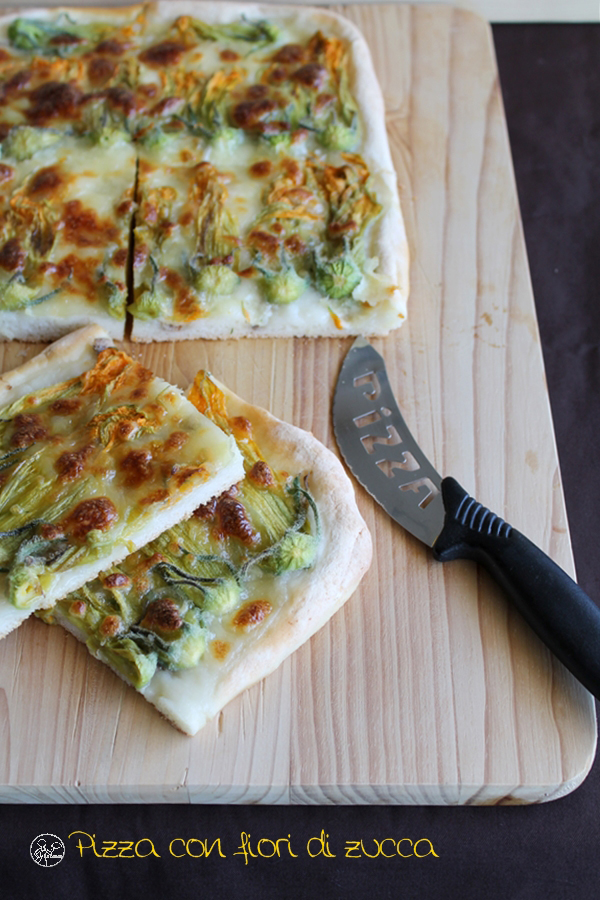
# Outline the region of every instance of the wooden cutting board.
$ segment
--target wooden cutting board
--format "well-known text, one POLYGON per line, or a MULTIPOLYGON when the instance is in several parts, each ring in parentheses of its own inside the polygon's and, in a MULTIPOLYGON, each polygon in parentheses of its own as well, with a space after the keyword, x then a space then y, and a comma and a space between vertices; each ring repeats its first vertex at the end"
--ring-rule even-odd
MULTIPOLYGON (((561 796, 580 784, 592 763, 597 731, 592 699, 550 655, 483 572, 471 563, 438 564, 357 486, 358 502, 375 539, 376 559, 362 586, 330 623, 271 676, 233 702, 195 738, 183 737, 63 630, 31 620, 0 643, 0 799, 12 802, 191 802, 475 804, 536 802, 561 796)), ((409 321, 398 333, 374 343, 385 359, 401 407, 420 444, 442 473, 454 475, 468 490, 534 540, 570 573, 573 566, 535 313, 490 29, 480 18, 444 6, 368 5, 336 7, 359 25, 370 44, 386 100, 389 132, 411 246, 412 284, 409 321)), ((240 342, 133 345, 129 349, 162 376, 186 387, 198 368, 206 367, 247 399, 310 431, 333 448, 329 408, 336 377, 351 340, 249 340, 240 342)), ((19 364, 39 350, 35 344, 0 344, 0 372, 19 364)))

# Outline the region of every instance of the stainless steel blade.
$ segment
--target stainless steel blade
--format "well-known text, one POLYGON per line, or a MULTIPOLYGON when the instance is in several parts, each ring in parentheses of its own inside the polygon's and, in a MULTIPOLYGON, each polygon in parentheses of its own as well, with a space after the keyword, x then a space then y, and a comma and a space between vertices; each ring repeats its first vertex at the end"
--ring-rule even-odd
POLYGON ((432 546, 443 528, 445 512, 440 489, 441 477, 422 452, 408 428, 394 398, 383 359, 367 341, 358 337, 345 358, 335 390, 333 406, 333 425, 339 448, 349 468, 357 479, 392 518, 419 539, 432 546))

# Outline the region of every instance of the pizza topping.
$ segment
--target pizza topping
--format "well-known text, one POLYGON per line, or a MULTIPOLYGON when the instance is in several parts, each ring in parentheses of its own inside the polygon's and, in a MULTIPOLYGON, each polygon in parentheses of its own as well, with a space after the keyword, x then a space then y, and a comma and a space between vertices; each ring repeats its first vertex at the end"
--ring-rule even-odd
POLYGON ((125 475, 125 486, 138 488, 146 481, 152 478, 154 470, 152 456, 149 450, 131 450, 121 461, 119 466, 125 475))
POLYGON ((195 286, 198 290, 211 296, 226 296, 232 294, 239 281, 239 277, 228 265, 214 264, 209 264, 201 269, 195 274, 194 281, 195 286))
POLYGON ((319 93, 315 99, 314 103, 314 107, 316 114, 320 115, 323 111, 334 104, 336 99, 334 95, 330 93, 319 93))
POLYGON ((17 237, 7 240, 0 249, 0 266, 7 271, 12 272, 23 269, 27 256, 26 252, 22 247, 17 237))
POLYGON ((26 609, 34 602, 43 588, 40 579, 46 567, 61 559, 68 550, 69 546, 68 542, 61 538, 54 540, 46 540, 38 536, 24 538, 15 555, 8 577, 9 599, 12 604, 20 609, 26 609))
POLYGON ((268 600, 257 600, 251 601, 241 608, 231 621, 234 627, 247 630, 255 627, 265 619, 272 612, 272 606, 268 600))
POLYGON ((323 259, 319 256, 315 256, 315 281, 322 293, 335 299, 340 299, 350 296, 362 280, 362 273, 350 253, 346 252, 339 257, 332 259, 323 259))
POLYGON ((122 56, 126 49, 126 45, 122 42, 114 38, 109 38, 99 42, 95 48, 96 53, 113 56, 122 56))
POLYGON ((227 49, 222 50, 219 55, 222 60, 226 62, 234 62, 240 59, 240 55, 236 52, 229 48, 225 48, 227 49))
POLYGON ((54 118, 74 119, 78 111, 79 104, 82 98, 82 93, 74 84, 50 81, 30 92, 31 107, 27 112, 28 119, 34 124, 42 125, 54 118))
POLYGON ((303 61, 305 54, 304 48, 299 44, 293 43, 291 44, 286 44, 277 51, 272 58, 274 62, 285 64, 296 64, 303 61))
POLYGON ((130 637, 118 637, 99 642, 98 655, 127 681, 139 690, 147 684, 155 673, 157 665, 157 656, 156 652, 142 650, 130 637))
POLYGON ((14 175, 14 170, 9 166, 5 164, 0 164, 0 183, 11 180, 14 175))
POLYGON ((119 517, 113 502, 107 497, 96 497, 83 501, 76 506, 64 522, 65 527, 76 540, 84 540, 91 531, 106 531, 114 525, 119 517))
POLYGON ((49 38, 48 43, 49 46, 58 46, 78 44, 82 42, 83 39, 74 34, 66 32, 60 32, 49 38))
POLYGON ((24 309, 44 300, 48 295, 44 295, 38 299, 36 296, 38 292, 35 288, 27 286, 19 273, 15 273, 16 277, 11 278, 8 282, 0 285, 0 309, 12 311, 24 309))
POLYGON ((78 618, 84 617, 87 610, 87 604, 82 600, 76 600, 70 605, 69 610, 70 614, 78 618))
POLYGON ((236 40, 259 44, 271 43, 277 39, 278 31, 276 26, 266 20, 261 20, 253 22, 245 19, 230 23, 218 25, 210 25, 197 19, 189 17, 181 17, 176 23, 182 31, 190 27, 201 39, 213 41, 236 40))
POLYGON ((94 246, 103 246, 117 240, 120 234, 120 229, 115 226, 110 219, 99 220, 94 211, 83 206, 80 200, 73 200, 66 203, 64 207, 64 219, 65 239, 79 247, 94 246))
POLYGON ((106 92, 106 96, 108 103, 112 108, 121 110, 127 117, 136 109, 136 103, 135 94, 128 88, 120 86, 110 87, 106 92))
POLYGON ((89 62, 87 71, 90 84, 96 88, 104 84, 114 76, 117 67, 115 62, 104 57, 95 57, 89 62))
POLYGON ((4 140, 2 148, 3 156, 13 158, 18 161, 29 159, 44 148, 50 146, 60 140, 60 135, 50 130, 41 128, 35 128, 31 126, 17 126, 12 128, 4 140))
POLYGON ((183 104, 183 99, 175 96, 168 96, 159 101, 150 111, 150 115, 155 116, 159 116, 168 112, 172 112, 183 104))
POLYGON ((228 655, 231 650, 231 645, 229 642, 215 639, 211 643, 211 651, 213 655, 216 659, 221 661, 225 659, 228 655))
POLYGON ((276 101, 271 98, 261 96, 255 99, 250 99, 237 104, 233 108, 231 114, 232 119, 235 125, 245 130, 250 130, 257 127, 259 124, 264 122, 270 114, 278 108, 276 101))
POLYGON ((196 518, 204 520, 210 519, 215 515, 217 499, 213 498, 206 504, 201 505, 194 510, 193 515, 196 518))
POLYGON ((124 267, 127 261, 128 257, 128 252, 126 248, 122 247, 115 251, 112 258, 115 265, 120 267, 124 267))
POLYGON ((166 634, 181 630, 183 622, 180 615, 179 607, 166 595, 155 600, 148 605, 144 617, 140 623, 141 627, 166 634))
POLYGON ((102 580, 103 585, 109 590, 118 589, 120 590, 129 588, 131 585, 131 580, 127 575, 118 572, 105 576, 102 580))
POLYGON ((58 538, 64 536, 64 531, 62 527, 58 525, 42 524, 39 529, 41 538, 50 541, 54 541, 58 538))
POLYGON ((284 244, 286 250, 295 255, 300 255, 306 253, 307 245, 298 235, 291 235, 285 239, 284 244))
POLYGON ((149 66, 156 68, 161 68, 174 65, 178 63, 183 55, 189 48, 185 44, 175 41, 167 40, 150 47, 141 53, 139 57, 142 62, 149 66))
POLYGON ((43 424, 38 414, 18 414, 13 420, 14 430, 10 442, 10 446, 21 449, 28 447, 34 443, 45 439, 49 436, 47 428, 43 424))
POLYGON ((18 49, 27 51, 38 50, 52 55, 64 52, 67 48, 79 45, 99 32, 103 30, 103 26, 96 23, 85 25, 76 25, 66 16, 62 16, 57 23, 39 19, 16 18, 10 25, 8 29, 8 36, 12 45, 18 49))
POLYGON ((319 89, 324 82, 327 76, 327 70, 316 63, 309 63, 294 71, 291 76, 292 80, 304 86, 314 89, 319 89))
POLYGON ((44 198, 55 191, 58 187, 64 183, 64 179, 57 166, 51 166, 39 170, 32 178, 28 186, 27 192, 29 196, 44 198))
POLYGON ((99 627, 99 632, 102 637, 106 638, 113 637, 121 631, 122 627, 122 622, 119 616, 113 615, 109 615, 104 618, 99 627))
POLYGON ((1 89, 1 95, 5 98, 12 94, 16 94, 29 84, 33 76, 33 72, 32 69, 23 69, 17 71, 4 82, 1 89))
POLYGON ((216 512, 218 520, 219 532, 224 536, 231 536, 236 538, 245 544, 250 545, 257 543, 259 537, 247 517, 245 508, 240 502, 228 496, 224 496, 217 501, 216 512))
POLYGON ((71 415, 79 409, 81 405, 81 400, 76 397, 71 397, 69 398, 61 398, 53 402, 49 407, 49 411, 55 415, 71 415))
POLYGON ((169 435, 164 445, 166 451, 178 450, 189 440, 189 435, 181 431, 176 431, 169 435))
POLYGON ((270 273, 264 270, 264 277, 262 281, 262 287, 265 298, 269 303, 277 305, 287 305, 296 301, 305 291, 308 286, 306 280, 297 274, 295 270, 292 266, 288 266, 280 272, 274 273, 270 273))
POLYGON ((263 460, 257 460, 249 471, 247 475, 248 478, 260 486, 271 486, 275 484, 275 480, 272 472, 267 462, 263 460))
POLYGON ((273 170, 273 163, 269 160, 260 160, 250 166, 249 171, 252 177, 259 178, 263 178, 269 176, 273 170))
POLYGON ((134 268, 138 268, 142 267, 145 263, 149 255, 149 249, 147 245, 141 244, 137 244, 134 250, 133 259, 133 264, 134 268))
POLYGON ((279 241, 275 234, 259 229, 253 229, 249 234, 247 240, 248 244, 259 252, 268 256, 273 256, 278 252, 279 246, 279 241))
POLYGON ((266 570, 278 574, 306 568, 312 565, 315 559, 318 545, 318 537, 312 534, 300 531, 294 531, 290 530, 278 544, 272 553, 267 556, 261 564, 266 570))
POLYGON ((8 31, 8 36, 12 46, 22 50, 28 50, 39 49, 43 47, 50 37, 60 33, 60 29, 50 24, 39 21, 22 18, 18 18, 10 24, 8 31))
POLYGON ((40 19, 27 19, 19 18, 10 23, 8 30, 8 38, 13 46, 20 50, 39 50, 47 47, 58 38, 58 44, 62 43, 61 38, 66 44, 71 36, 64 32, 60 27, 49 22, 45 22, 40 19))

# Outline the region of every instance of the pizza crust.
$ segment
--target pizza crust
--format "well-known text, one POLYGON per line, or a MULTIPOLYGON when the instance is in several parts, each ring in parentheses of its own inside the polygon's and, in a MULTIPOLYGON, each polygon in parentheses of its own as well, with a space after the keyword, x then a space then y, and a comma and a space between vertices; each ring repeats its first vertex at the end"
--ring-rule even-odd
MULTIPOLYGON (((108 555, 66 570, 56 577, 50 590, 41 596, 37 605, 21 610, 10 604, 7 594, 7 576, 0 572, 0 638, 6 635, 37 609, 47 609, 60 599, 96 576, 100 570, 118 562, 134 550, 145 545, 173 525, 189 517, 197 507, 226 490, 243 476, 243 461, 235 443, 185 401, 185 405, 198 421, 198 425, 212 438, 219 440, 221 459, 208 458, 204 465, 210 477, 163 503, 153 517, 146 516, 146 522, 128 535, 126 539, 118 539, 108 555)), ((64 337, 19 367, 0 376, 0 408, 30 393, 78 376, 93 366, 99 353, 114 343, 100 326, 89 326, 64 337)), ((163 380, 155 377, 151 384, 162 390, 169 388, 178 396, 181 392, 163 380)))
MULTIPOLYGON (((67 317, 51 315, 31 314, 28 309, 20 310, 18 317, 14 312, 0 311, 0 341, 20 340, 29 342, 48 341, 54 341, 73 331, 87 326, 98 325, 115 340, 121 340, 123 336, 123 323, 102 310, 86 313, 82 310, 80 314, 71 315, 67 317)), ((87 302, 83 301, 84 306, 90 306, 87 302)))
MULTIPOLYGON (((263 623, 241 636, 224 661, 215 661, 208 650, 196 668, 173 672, 158 669, 149 684, 139 692, 182 732, 193 735, 218 713, 233 698, 275 670, 285 659, 318 631, 353 593, 370 565, 372 554, 371 536, 356 505, 353 486, 337 457, 311 434, 279 420, 263 409, 246 403, 214 379, 227 398, 227 416, 242 416, 250 420, 254 438, 268 464, 275 470, 307 474, 309 491, 317 503, 321 528, 321 540, 317 560, 312 568, 294 572, 284 578, 285 601, 280 604, 273 602, 273 612, 263 623)), ((80 640, 85 642, 87 635, 62 615, 57 607, 52 616, 80 640)), ((279 579, 273 579, 276 589, 279 579)))
POLYGON ((64 336, 18 367, 0 376, 0 406, 11 403, 26 394, 36 391, 53 383, 58 383, 77 376, 95 364, 99 352, 112 344, 112 339, 100 325, 94 324, 64 336), (53 380, 49 380, 51 372, 53 380))

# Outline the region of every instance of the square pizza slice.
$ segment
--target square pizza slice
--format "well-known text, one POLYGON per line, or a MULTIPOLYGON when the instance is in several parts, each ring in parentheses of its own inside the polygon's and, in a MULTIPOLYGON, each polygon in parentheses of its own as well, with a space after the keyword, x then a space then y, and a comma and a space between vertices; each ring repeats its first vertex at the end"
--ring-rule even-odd
POLYGON ((109 142, 95 143, 87 138, 24 125, 14 127, 2 143, 0 213, 0 339, 36 340, 56 338, 82 325, 94 322, 100 324, 115 338, 122 337, 125 323, 127 288, 127 264, 136 170, 136 152, 126 134, 116 131, 109 142))
POLYGON ((109 336, 98 326, 88 326, 61 339, 38 356, 0 378, 0 637, 35 610, 49 605, 95 576, 98 572, 154 538, 240 479, 243 473, 242 459, 233 439, 197 411, 177 389, 113 346, 109 336))
POLYGON ((89 134, 99 138, 108 125, 126 127, 135 107, 134 91, 144 19, 143 8, 139 6, 109 10, 30 10, 20 17, 4 16, 0 22, 0 90, 3 102, 0 108, 0 134, 5 135, 12 126, 23 125, 89 134))
POLYGON ((186 135, 170 134, 140 154, 138 181, 134 261, 133 339, 141 341, 205 337, 336 335, 345 332, 389 329, 397 324, 399 313, 392 281, 376 271, 376 261, 369 254, 373 232, 383 211, 370 171, 361 155, 341 151, 332 162, 315 152, 298 157, 266 145, 241 142, 234 147, 208 146, 186 135))

